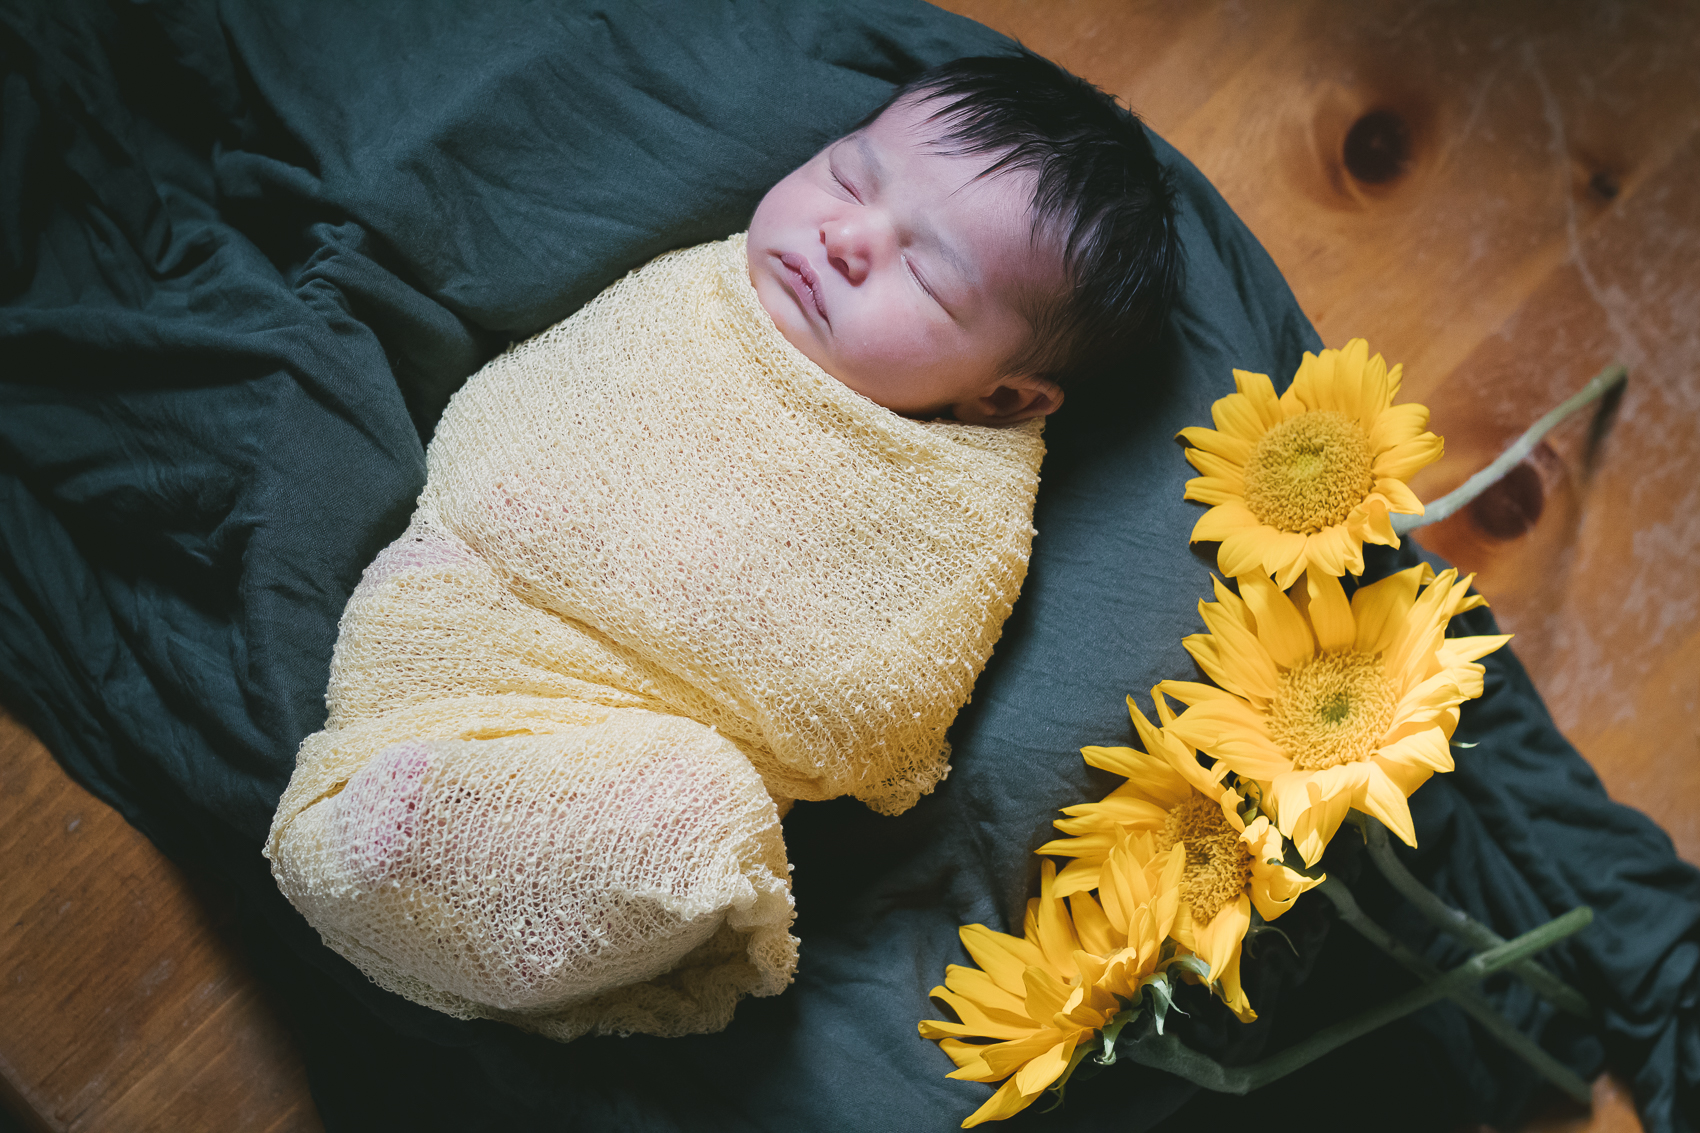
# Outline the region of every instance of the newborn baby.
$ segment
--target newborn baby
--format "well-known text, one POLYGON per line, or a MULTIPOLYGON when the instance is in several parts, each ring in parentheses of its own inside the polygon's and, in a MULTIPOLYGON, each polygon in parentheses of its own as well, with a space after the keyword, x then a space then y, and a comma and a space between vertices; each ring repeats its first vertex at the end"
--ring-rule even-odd
POLYGON ((723 1028, 742 994, 775 994, 790 982, 797 955, 781 818, 794 801, 853 795, 886 814, 906 810, 947 772, 945 734, 989 656, 1025 575, 1044 416, 1060 406, 1067 385, 1150 335, 1177 286, 1178 256, 1170 198, 1147 139, 1104 95, 1031 55, 957 61, 912 81, 866 123, 779 182, 760 203, 746 236, 665 255, 618 282, 574 316, 489 363, 452 401, 428 449, 428 479, 409 529, 370 565, 344 613, 330 678, 327 727, 304 742, 265 849, 280 887, 329 944, 382 986, 455 1016, 503 1019, 562 1040, 591 1031, 675 1035, 723 1028))

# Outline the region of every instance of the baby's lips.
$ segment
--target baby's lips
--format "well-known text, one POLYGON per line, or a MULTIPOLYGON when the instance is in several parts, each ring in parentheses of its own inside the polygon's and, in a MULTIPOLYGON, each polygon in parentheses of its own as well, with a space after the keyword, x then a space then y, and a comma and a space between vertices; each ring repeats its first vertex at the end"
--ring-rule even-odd
POLYGON ((785 253, 780 256, 780 262, 796 279, 788 279, 800 302, 806 306, 811 306, 821 319, 829 323, 822 298, 820 277, 806 256, 796 253, 785 253))

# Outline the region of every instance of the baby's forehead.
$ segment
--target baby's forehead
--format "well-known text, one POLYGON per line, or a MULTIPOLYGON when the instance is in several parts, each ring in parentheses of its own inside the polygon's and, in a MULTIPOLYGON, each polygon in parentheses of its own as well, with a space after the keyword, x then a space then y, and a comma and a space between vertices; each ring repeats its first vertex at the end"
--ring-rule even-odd
POLYGON ((864 120, 828 146, 857 142, 876 135, 882 145, 901 146, 920 153, 981 157, 987 170, 1004 155, 991 149, 978 153, 970 152, 982 148, 969 143, 961 134, 967 118, 966 111, 952 112, 949 98, 936 91, 920 91, 903 95, 864 120))
POLYGON ((1024 165, 1005 161, 1014 147, 987 146, 963 133, 963 114, 949 112, 949 100, 935 92, 922 92, 901 98, 825 147, 823 154, 855 158, 879 176, 899 177, 912 158, 944 158, 959 166, 953 178, 941 183, 922 178, 909 188, 915 191, 933 189, 941 204, 950 205, 967 190, 1006 181, 997 187, 1013 191, 1009 199, 1021 201, 1023 218, 1032 222, 1037 235, 1036 175, 1024 165))

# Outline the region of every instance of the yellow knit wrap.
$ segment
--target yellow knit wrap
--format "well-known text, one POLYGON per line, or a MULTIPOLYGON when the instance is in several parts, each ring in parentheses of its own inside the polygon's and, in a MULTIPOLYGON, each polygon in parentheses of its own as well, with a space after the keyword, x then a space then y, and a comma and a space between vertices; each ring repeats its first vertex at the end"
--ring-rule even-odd
POLYGON ((832 380, 781 337, 750 286, 742 237, 664 255, 615 284, 580 312, 489 363, 450 403, 428 451, 428 480, 410 528, 368 567, 343 616, 327 694, 328 724, 304 742, 265 851, 282 890, 330 945, 384 987, 455 1016, 503 1019, 563 1040, 590 1030, 676 1035, 723 1028, 741 994, 773 995, 788 985, 797 957, 780 807, 849 794, 888 814, 908 809, 947 772, 945 734, 989 656, 1025 575, 1042 442, 1037 421, 1004 430, 902 419, 832 380))

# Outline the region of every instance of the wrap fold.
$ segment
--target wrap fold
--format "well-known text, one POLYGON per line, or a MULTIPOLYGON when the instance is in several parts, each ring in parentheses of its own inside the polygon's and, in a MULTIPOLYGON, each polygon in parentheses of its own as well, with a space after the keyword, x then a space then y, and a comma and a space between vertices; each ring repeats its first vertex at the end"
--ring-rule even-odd
POLYGON ((788 344, 762 308, 748 279, 742 236, 662 256, 612 287, 578 314, 492 361, 452 400, 428 452, 428 479, 410 528, 368 567, 343 616, 330 678, 327 727, 304 741, 266 849, 282 890, 331 945, 382 986, 450 1014, 506 1019, 562 1040, 593 1030, 673 1035, 722 1028, 742 994, 774 995, 789 982, 797 954, 779 808, 850 794, 885 814, 905 811, 947 773, 945 734, 985 665, 1026 573, 1041 445, 1038 421, 1005 430, 902 419, 838 383, 788 344))

